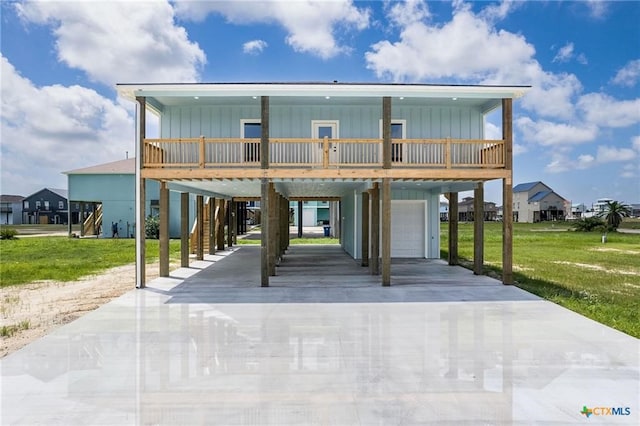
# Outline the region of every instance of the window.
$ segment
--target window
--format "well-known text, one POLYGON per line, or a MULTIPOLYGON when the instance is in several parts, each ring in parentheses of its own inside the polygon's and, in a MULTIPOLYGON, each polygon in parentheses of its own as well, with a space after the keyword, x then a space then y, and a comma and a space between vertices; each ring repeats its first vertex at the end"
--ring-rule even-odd
MULTIPOLYGON (((391 120, 391 140, 406 139, 406 120, 391 120)), ((392 142, 392 162, 403 162, 403 156, 405 149, 405 143, 392 142)), ((382 119, 380 119, 380 138, 382 138, 382 119)))
POLYGON ((41 203, 40 201, 36 201, 35 204, 36 209, 42 208, 41 207, 41 203))
POLYGON ((29 201, 25 200, 23 203, 23 208, 25 209, 29 209, 29 201))
POLYGON ((58 203, 58 209, 64 209, 64 201, 60 200, 58 203))
MULTIPOLYGON (((252 139, 260 139, 262 133, 260 120, 254 119, 241 120, 241 138, 252 139)), ((256 142, 248 142, 243 144, 243 160, 246 162, 260 162, 260 141, 256 142)))
POLYGON ((50 204, 49 206, 49 201, 44 201, 44 208, 47 212, 49 210, 50 204))

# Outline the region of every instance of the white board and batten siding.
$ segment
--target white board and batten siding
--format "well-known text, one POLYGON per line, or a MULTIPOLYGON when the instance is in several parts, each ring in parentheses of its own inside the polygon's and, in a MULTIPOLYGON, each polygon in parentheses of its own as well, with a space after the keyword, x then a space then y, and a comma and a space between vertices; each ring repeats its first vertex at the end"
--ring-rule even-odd
POLYGON ((393 200, 391 204, 391 258, 425 258, 426 222, 425 211, 427 207, 427 201, 407 201, 393 200))

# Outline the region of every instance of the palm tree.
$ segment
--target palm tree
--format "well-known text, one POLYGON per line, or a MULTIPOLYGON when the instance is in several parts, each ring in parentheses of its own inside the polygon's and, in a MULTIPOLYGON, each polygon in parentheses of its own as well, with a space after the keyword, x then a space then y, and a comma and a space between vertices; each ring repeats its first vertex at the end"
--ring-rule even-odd
POLYGON ((607 201, 603 212, 599 214, 599 217, 603 217, 612 230, 616 231, 622 221, 624 217, 630 216, 631 212, 630 206, 629 206, 617 201, 607 201))

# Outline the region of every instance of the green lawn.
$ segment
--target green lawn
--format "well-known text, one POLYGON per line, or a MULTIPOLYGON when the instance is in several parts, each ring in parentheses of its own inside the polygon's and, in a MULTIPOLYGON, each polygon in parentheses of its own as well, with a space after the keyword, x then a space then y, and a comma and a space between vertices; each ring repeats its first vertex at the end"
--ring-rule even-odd
MULTIPOLYGON (((606 244, 601 244, 601 233, 579 233, 565 230, 566 226, 561 223, 525 224, 515 223, 513 236, 514 252, 514 277, 519 287, 636 337, 640 337, 640 234, 609 233, 606 244)), ((501 273, 502 246, 502 223, 485 223, 485 261, 487 273, 494 275, 501 273)), ((469 264, 473 259, 473 223, 461 223, 459 227, 459 255, 463 264, 469 264)), ((442 256, 446 258, 448 245, 447 224, 442 224, 441 241, 442 256)))
MULTIPOLYGON (((68 281, 76 280, 84 276, 99 273, 109 268, 135 262, 135 241, 131 239, 72 239, 65 237, 33 237, 14 240, 0 240, 0 286, 7 286, 43 280, 68 281)), ((155 261, 158 257, 159 246, 157 240, 148 240, 146 246, 146 256, 147 262, 155 261)), ((174 258, 179 257, 179 240, 170 242, 170 256, 174 258)))

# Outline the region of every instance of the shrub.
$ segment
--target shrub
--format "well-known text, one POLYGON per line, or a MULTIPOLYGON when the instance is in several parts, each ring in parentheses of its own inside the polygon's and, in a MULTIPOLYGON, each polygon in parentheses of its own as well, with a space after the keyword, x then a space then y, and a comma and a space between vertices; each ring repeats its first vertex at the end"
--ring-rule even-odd
POLYGON ((153 216, 149 215, 145 222, 145 234, 146 238, 151 239, 159 239, 159 220, 157 216, 153 216))
POLYGON ((15 239, 18 233, 16 229, 4 227, 0 229, 0 239, 5 240, 10 240, 15 239))
POLYGON ((572 226, 575 231, 582 232, 594 232, 592 231, 604 232, 611 231, 610 227, 606 224, 604 220, 598 217, 586 217, 588 218, 583 218, 573 223, 572 226))

